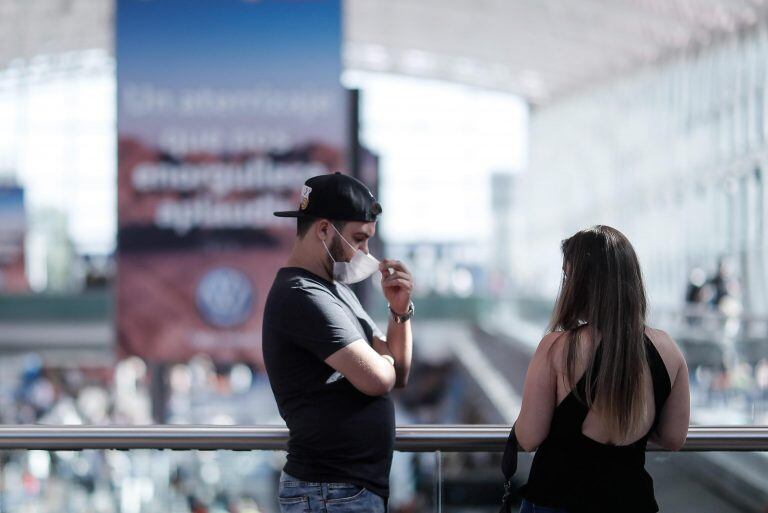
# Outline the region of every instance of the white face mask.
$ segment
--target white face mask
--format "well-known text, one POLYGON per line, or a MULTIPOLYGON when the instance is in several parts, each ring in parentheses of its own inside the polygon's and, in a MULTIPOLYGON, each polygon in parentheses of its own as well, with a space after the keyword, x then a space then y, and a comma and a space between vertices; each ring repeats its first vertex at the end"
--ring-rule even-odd
POLYGON ((324 241, 322 241, 325 248, 328 254, 334 262, 333 269, 333 279, 345 284, 353 284, 366 279, 379 269, 379 261, 375 258, 359 249, 355 249, 340 233, 334 226, 334 229, 342 240, 355 250, 355 254, 349 262, 336 262, 324 241))

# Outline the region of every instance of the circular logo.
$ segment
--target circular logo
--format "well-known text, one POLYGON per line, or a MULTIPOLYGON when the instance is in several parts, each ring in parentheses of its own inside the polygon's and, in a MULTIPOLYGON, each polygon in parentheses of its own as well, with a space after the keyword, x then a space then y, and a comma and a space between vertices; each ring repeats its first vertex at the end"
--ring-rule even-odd
POLYGON ((198 309, 205 320, 212 325, 223 328, 230 327, 243 323, 251 314, 254 300, 254 292, 250 281, 246 275, 240 271, 229 267, 217 267, 205 274, 198 284, 196 296, 196 301, 198 309))

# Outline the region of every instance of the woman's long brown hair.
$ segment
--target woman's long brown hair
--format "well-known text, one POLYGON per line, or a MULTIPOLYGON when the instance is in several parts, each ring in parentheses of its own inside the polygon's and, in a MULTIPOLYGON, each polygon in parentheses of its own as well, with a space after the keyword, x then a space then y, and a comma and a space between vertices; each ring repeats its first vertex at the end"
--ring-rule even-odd
POLYGON ((576 362, 581 351, 580 326, 589 325, 594 337, 594 349, 601 345, 601 362, 596 370, 593 358, 586 370, 586 397, 578 397, 590 407, 595 404, 607 422, 607 429, 615 438, 624 439, 633 427, 642 422, 648 399, 643 395, 646 370, 644 333, 647 302, 640 267, 635 251, 627 238, 619 230, 606 226, 598 225, 577 233, 562 243, 564 273, 560 291, 549 327, 549 331, 567 331, 566 348, 564 352, 564 366, 571 388, 576 391, 576 362))

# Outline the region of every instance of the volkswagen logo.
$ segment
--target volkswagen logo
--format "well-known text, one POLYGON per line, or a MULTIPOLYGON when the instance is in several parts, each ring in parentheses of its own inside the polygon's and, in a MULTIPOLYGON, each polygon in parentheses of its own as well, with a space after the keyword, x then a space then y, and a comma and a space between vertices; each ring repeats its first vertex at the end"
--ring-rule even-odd
POLYGON ((242 323, 250 316, 254 301, 254 292, 250 281, 244 273, 231 267, 217 267, 206 273, 200 281, 197 288, 196 297, 197 306, 203 318, 211 325, 222 328, 232 327, 242 323))

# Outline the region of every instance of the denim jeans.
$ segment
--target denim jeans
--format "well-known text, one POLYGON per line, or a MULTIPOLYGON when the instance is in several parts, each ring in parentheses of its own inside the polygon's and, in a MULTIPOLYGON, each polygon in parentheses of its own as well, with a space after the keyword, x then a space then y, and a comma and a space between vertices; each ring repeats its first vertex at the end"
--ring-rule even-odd
POLYGON ((384 513, 386 508, 384 499, 363 487, 348 483, 325 483, 305 482, 295 478, 283 472, 280 478, 278 497, 281 513, 384 513))
POLYGON ((557 508, 538 506, 523 499, 521 506, 520 513, 569 513, 563 509, 557 508))

